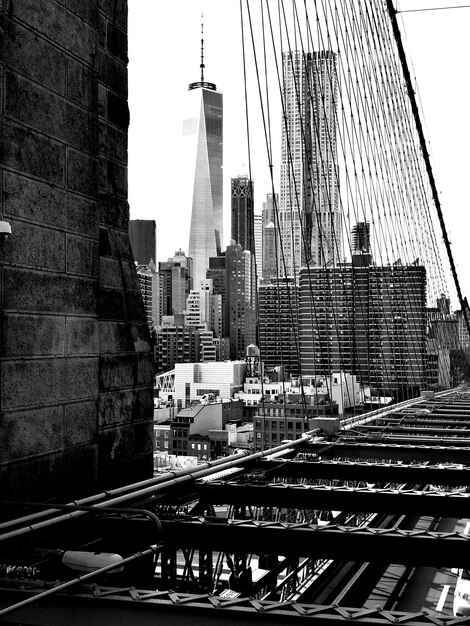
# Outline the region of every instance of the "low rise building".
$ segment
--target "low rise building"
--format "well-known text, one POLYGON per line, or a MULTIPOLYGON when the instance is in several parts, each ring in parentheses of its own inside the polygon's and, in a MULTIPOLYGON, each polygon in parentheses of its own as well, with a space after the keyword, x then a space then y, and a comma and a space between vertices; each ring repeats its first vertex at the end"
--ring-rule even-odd
POLYGON ((254 418, 254 445, 256 450, 267 449, 280 445, 284 439, 292 440, 297 439, 304 433, 316 427, 311 421, 320 416, 335 416, 338 412, 338 407, 336 403, 330 403, 327 393, 323 395, 318 393, 314 396, 302 396, 298 394, 288 394, 285 402, 265 402, 259 406, 254 418))
POLYGON ((168 422, 166 423, 154 423, 154 452, 169 452, 170 428, 170 423, 168 422))
POLYGON ((214 459, 230 455, 234 453, 238 450, 253 450, 253 423, 238 425, 234 423, 227 423, 224 430, 214 429, 209 430, 210 458, 214 459))
POLYGON ((175 368, 175 399, 177 407, 185 408, 190 406, 191 402, 199 401, 205 396, 211 394, 216 398, 223 400, 233 399, 235 393, 242 390, 245 375, 246 365, 245 361, 226 361, 224 362, 192 363, 176 363, 175 368))
POLYGON ((316 393, 327 394, 338 407, 338 412, 341 416, 348 409, 358 407, 363 404, 366 390, 369 393, 369 387, 362 387, 357 376, 344 372, 334 372, 330 376, 302 377, 302 383, 304 392, 308 395, 315 395, 316 393))
POLYGON ((191 407, 180 410, 170 424, 168 453, 183 456, 195 456, 201 460, 213 458, 227 454, 232 441, 236 441, 236 437, 219 437, 217 433, 224 432, 227 423, 242 423, 243 407, 241 401, 230 401, 211 402, 206 404, 196 404, 191 407), (225 441, 226 445, 214 445, 211 453, 211 432, 214 441, 225 441))

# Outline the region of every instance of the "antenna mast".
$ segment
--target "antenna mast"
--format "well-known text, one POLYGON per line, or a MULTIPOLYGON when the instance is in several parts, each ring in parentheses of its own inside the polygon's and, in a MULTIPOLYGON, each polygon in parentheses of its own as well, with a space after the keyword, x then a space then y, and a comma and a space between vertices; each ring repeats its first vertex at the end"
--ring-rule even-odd
POLYGON ((203 14, 201 14, 201 61, 200 65, 201 73, 201 82, 204 82, 204 66, 205 68, 204 61, 204 40, 203 19, 203 14))
POLYGON ((216 91, 216 85, 213 83, 205 82, 204 75, 204 70, 205 66, 204 61, 204 31, 203 14, 201 14, 201 46, 200 69, 201 70, 200 77, 200 81, 192 83, 190 83, 188 89, 192 90, 200 88, 216 91))

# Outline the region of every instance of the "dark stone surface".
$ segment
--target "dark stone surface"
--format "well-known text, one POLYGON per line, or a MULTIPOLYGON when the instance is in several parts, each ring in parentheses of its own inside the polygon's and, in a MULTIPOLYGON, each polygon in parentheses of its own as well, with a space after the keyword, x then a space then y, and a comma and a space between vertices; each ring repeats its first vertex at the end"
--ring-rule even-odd
POLYGON ((128 154, 127 147, 127 135, 118 129, 103 122, 101 122, 99 128, 99 147, 100 153, 105 155, 110 158, 120 161, 123 163, 127 163, 128 154))
POLYGON ((98 248, 98 241, 69 234, 67 236, 67 263, 66 267, 67 273, 79 274, 92 277, 96 277, 98 272, 98 261, 99 257, 98 248))
POLYGON ((122 95, 122 97, 127 97, 128 83, 127 70, 126 65, 99 47, 97 54, 98 66, 98 74, 100 82, 111 89, 115 92, 122 95))
POLYGON ((132 353, 127 354, 109 355, 104 355, 100 357, 99 380, 99 387, 100 391, 114 390, 123 389, 127 387, 133 387, 136 382, 136 355, 132 353))
POLYGON ((65 317, 56 315, 52 316, 42 315, 39 319, 36 315, 5 313, 3 317, 3 340, 2 353, 4 357, 34 356, 63 356, 65 352, 65 317))
POLYGON ((96 282, 85 278, 80 278, 59 274, 55 274, 16 268, 5 267, 3 276, 4 284, 4 290, 3 303, 5 311, 40 311, 44 313, 62 313, 73 314, 80 313, 96 314, 96 282))
POLYGON ((124 29, 127 29, 127 0, 99 0, 99 8, 111 21, 115 20, 115 23, 124 29))
POLYGON ((96 318, 90 318, 78 317, 80 318, 67 317, 66 324, 66 355, 97 355, 100 351, 98 329, 98 323, 96 318))
POLYGON ((59 405, 45 408, 23 411, 18 411, 11 415, 3 415, 0 422, 0 462, 10 461, 23 457, 62 450, 64 446, 63 435, 63 419, 64 407, 59 405), (8 458, 4 457, 5 451, 8 451, 8 458), (31 437, 31 431, 35 432, 35 436, 31 437))
POLYGON ((107 320, 121 320, 125 318, 124 300, 124 296, 123 292, 109 289, 105 290, 101 289, 98 295, 98 314, 100 319, 107 320))
POLYGON ((110 92, 108 93, 107 106, 107 120, 124 130, 127 130, 129 123, 129 111, 127 103, 128 101, 110 92))
POLYGON ((14 235, 8 240, 8 259, 12 265, 19 265, 36 269, 41 269, 61 272, 65 272, 65 233, 51 228, 40 226, 17 220, 12 220, 11 225, 14 235))
POLYGON ((97 403, 94 399, 93 401, 70 404, 65 406, 65 446, 74 446, 97 441, 97 430, 98 420, 97 421, 98 410, 97 403))
POLYGON ((99 321, 99 339, 100 349, 102 354, 132 351, 134 348, 130 330, 130 325, 122 322, 99 321))
POLYGON ((56 141, 23 127, 10 124, 5 122, 2 126, 2 131, 0 135, 0 152, 3 164, 14 170, 29 174, 52 183, 63 184, 65 165, 65 146, 56 141))
POLYGON ((66 122, 66 104, 64 98, 58 94, 54 94, 33 82, 6 70, 5 75, 5 94, 4 98, 5 116, 55 138, 63 139, 66 122))
POLYGON ((13 462, 4 466, 0 466, 0 484, 2 484, 2 495, 5 499, 16 500, 22 498, 26 500, 37 501, 53 494, 58 501, 67 502, 85 495, 98 489, 98 447, 96 443, 80 446, 71 447, 48 455, 36 457, 30 457, 27 462, 13 462), (66 475, 67 480, 63 481, 66 475))
POLYGON ((127 168, 125 165, 121 165, 113 161, 107 160, 106 179, 106 190, 113 194, 126 198, 127 198, 127 168))
POLYGON ((46 41, 34 32, 6 17, 0 25, 3 31, 0 40, 0 58, 3 65, 16 71, 61 94, 65 93, 66 77, 66 70, 65 53, 54 45, 46 41))
POLYGON ((26 23, 49 40, 79 57, 88 64, 92 66, 94 50, 97 42, 97 32, 87 23, 77 15, 57 5, 51 10, 51 0, 21 0, 21 2, 11 2, 11 15, 26 23))
POLYGON ((59 405, 64 402, 77 399, 89 399, 97 396, 98 386, 98 358, 77 358, 60 358, 38 359, 27 361, 7 361, 2 364, 2 410, 9 411, 16 408, 39 407, 46 405, 59 405))
POLYGON ((13 217, 18 217, 37 224, 43 224, 78 233, 89 234, 97 231, 99 218, 99 207, 96 199, 88 199, 67 191, 62 188, 45 183, 20 175, 5 171, 4 201, 5 213, 13 217))
POLYGON ((152 476, 153 371, 148 329, 128 237, 127 168, 127 1, 119 0, 11 0, 0 14, 0 197, 2 216, 12 223, 13 235, 0 249, 0 475, 0 496, 21 499, 68 501, 107 487, 152 476))
POLYGON ((127 49, 127 33, 120 28, 109 23, 107 30, 107 44, 106 46, 108 51, 122 61, 126 63, 128 62, 127 49))
POLYGON ((109 193, 100 193, 100 216, 99 214, 100 223, 116 227, 123 230, 127 230, 129 217, 129 207, 127 199, 113 198, 109 193))
POLYGON ((69 9, 87 21, 93 26, 96 27, 98 18, 98 0, 66 0, 65 5, 69 9))
POLYGON ((67 60, 67 94, 68 98, 80 104, 89 108, 95 108, 98 95, 98 87, 97 80, 91 69, 82 63, 77 62, 76 60, 69 57, 67 60))
POLYGON ((68 148, 67 151, 67 185, 69 189, 91 196, 96 197, 98 190, 98 164, 96 159, 87 155, 68 148))

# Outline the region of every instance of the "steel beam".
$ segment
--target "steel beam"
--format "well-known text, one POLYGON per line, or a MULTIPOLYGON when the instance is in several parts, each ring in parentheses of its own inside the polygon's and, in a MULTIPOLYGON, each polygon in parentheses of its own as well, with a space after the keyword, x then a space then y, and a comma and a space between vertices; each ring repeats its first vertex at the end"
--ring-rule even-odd
MULTIPOLYGON (((448 412, 439 410, 441 411, 435 411, 425 412, 423 411, 414 413, 410 412, 399 412, 392 414, 395 419, 443 419, 461 421, 470 421, 470 412, 455 411, 450 411, 448 412)), ((385 417, 379 417, 376 419, 388 419, 385 417)))
POLYGON ((408 411, 397 411, 393 414, 398 417, 414 417, 422 416, 443 417, 457 419, 470 419, 470 409, 466 408, 456 408, 441 406, 439 408, 427 407, 425 405, 421 405, 414 412, 410 410, 408 411))
POLYGON ((428 461, 434 464, 439 463, 461 463, 470 466, 470 447, 463 446, 459 443, 451 447, 449 442, 440 446, 437 440, 434 445, 425 444, 417 445, 415 440, 412 445, 409 441, 404 442, 402 437, 399 443, 387 439, 387 443, 379 442, 373 443, 369 441, 360 443, 355 441, 351 442, 337 443, 328 447, 323 443, 313 443, 308 445, 308 450, 315 453, 324 458, 369 459, 383 459, 399 461, 428 461))
MULTIPOLYGON (((289 461, 289 463, 265 460, 253 468, 255 479, 261 480, 265 479, 270 480, 274 477, 282 478, 331 479, 337 479, 345 481, 363 481, 369 483, 398 483, 427 484, 457 486, 470 486, 470 467, 453 466, 423 465, 392 464, 325 460, 321 461, 289 461)), ((470 462, 470 451, 467 458, 470 462)))
MULTIPOLYGON (((189 623, 193 626, 235 626, 249 624, 264 626, 291 624, 310 624, 314 626, 331 626, 351 624, 362 626, 388 626, 392 623, 399 623, 408 626, 436 626, 435 616, 424 612, 415 613, 335 606, 326 606, 293 602, 262 601, 245 598, 229 599, 209 594, 190 595, 170 591, 100 588, 95 587, 94 592, 83 590, 76 594, 52 597, 16 612, 10 617, 0 618, 0 622, 30 625, 46 624, 52 626, 75 625, 85 623, 89 626, 114 626, 122 623, 143 626, 154 626, 158 624, 185 626, 189 623)), ((17 602, 34 593, 0 588, 0 607, 17 602)), ((445 616, 439 616, 440 623, 447 624, 445 616)))
POLYGON ((445 437, 460 438, 466 441, 470 444, 468 437, 470 434, 470 430, 455 427, 451 428, 443 428, 411 426, 394 423, 389 423, 377 426, 361 426, 356 429, 360 432, 375 434, 375 433, 382 434, 395 433, 407 436, 407 437, 422 436, 428 436, 435 435, 445 437))
POLYGON ((470 538, 465 534, 396 530, 389 530, 358 527, 319 526, 306 523, 298 524, 217 520, 200 520, 186 521, 169 521, 163 523, 163 540, 166 545, 175 548, 182 548, 191 545, 206 546, 211 549, 230 553, 241 546, 247 553, 297 555, 316 559, 321 558, 364 561, 376 561, 408 565, 417 565, 437 567, 466 567, 470 561, 470 538))
POLYGON ((421 427, 429 426, 434 427, 444 427, 446 426, 454 428, 467 429, 470 431, 470 416, 463 416, 459 419, 453 415, 451 420, 448 415, 447 419, 443 416, 434 419, 434 416, 408 416, 388 418, 378 418, 374 424, 375 426, 394 425, 392 426, 401 425, 405 426, 414 425, 421 427))
POLYGON ((224 483, 212 484, 201 485, 201 499, 207 503, 264 506, 283 508, 333 510, 356 512, 370 512, 416 514, 462 518, 468 517, 470 509, 470 494, 464 493, 453 494, 425 491, 359 488, 278 484, 262 485, 224 483))
POLYGON ((429 436, 414 434, 407 435, 389 434, 385 432, 383 435, 371 433, 366 433, 360 438, 368 443, 382 443, 402 445, 409 445, 435 447, 461 447, 470 449, 470 438, 451 437, 450 432, 448 437, 429 436))

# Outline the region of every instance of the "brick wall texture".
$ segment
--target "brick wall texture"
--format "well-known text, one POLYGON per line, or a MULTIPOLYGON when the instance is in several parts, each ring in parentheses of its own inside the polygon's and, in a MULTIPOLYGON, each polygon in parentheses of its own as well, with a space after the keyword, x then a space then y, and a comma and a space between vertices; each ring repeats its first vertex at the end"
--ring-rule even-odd
POLYGON ((127 134, 129 118, 127 102, 127 0, 3 0, 0 5, 0 211, 12 227, 12 236, 0 246, 0 493, 5 498, 36 500, 67 500, 152 475, 153 364, 148 331, 128 236, 127 171, 127 134))

